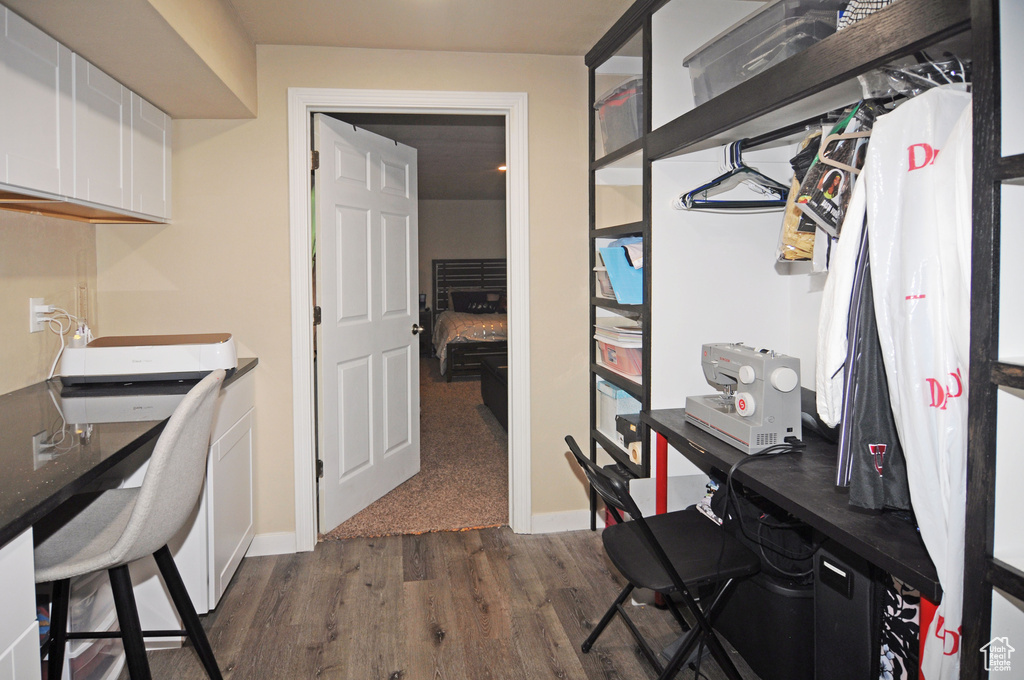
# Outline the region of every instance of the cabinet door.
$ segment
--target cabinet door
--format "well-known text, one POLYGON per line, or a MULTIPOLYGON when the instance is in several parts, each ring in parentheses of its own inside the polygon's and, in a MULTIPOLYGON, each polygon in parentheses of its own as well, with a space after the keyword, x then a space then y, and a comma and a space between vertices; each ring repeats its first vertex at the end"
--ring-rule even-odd
POLYGON ((0 94, 0 179, 3 183, 54 194, 69 194, 71 190, 70 161, 71 128, 72 56, 70 50, 6 8, 0 7, 0 94))
POLYGON ((129 91, 115 80, 76 54, 74 58, 75 85, 74 104, 74 198, 116 208, 130 209, 129 171, 130 126, 129 91))
POLYGON ((170 118, 164 113, 135 93, 131 93, 131 211, 168 219, 170 216, 170 118))
POLYGON ((210 536, 209 542, 210 609, 215 607, 249 546, 254 534, 252 494, 253 410, 251 409, 212 445, 210 453, 210 467, 207 480, 210 536))
POLYGON ((38 628, 36 624, 34 589, 34 573, 31 530, 27 530, 0 548, 0 583, 4 584, 0 592, 0 638, 0 680, 34 678, 39 678, 38 645, 38 628))

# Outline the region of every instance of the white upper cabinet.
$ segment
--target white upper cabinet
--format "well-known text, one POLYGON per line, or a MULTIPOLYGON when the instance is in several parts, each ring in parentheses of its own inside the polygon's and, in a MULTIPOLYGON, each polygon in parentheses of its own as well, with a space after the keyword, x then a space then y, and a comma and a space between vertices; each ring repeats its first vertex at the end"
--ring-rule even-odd
POLYGON ((168 219, 170 218, 171 121, 167 115, 136 94, 131 92, 131 211, 168 219))
POLYGON ((0 182, 54 194, 67 195, 72 191, 71 158, 72 54, 70 50, 4 7, 0 6, 0 127, 0 182))
POLYGON ((171 122, 168 116, 92 64, 0 4, 0 192, 6 200, 0 206, 95 222, 142 222, 165 221, 170 219, 171 122))
POLYGON ((131 132, 130 92, 115 80, 76 54, 74 58, 75 85, 74 100, 74 188, 72 196, 81 200, 122 209, 131 209, 130 182, 131 165, 130 156, 131 132))

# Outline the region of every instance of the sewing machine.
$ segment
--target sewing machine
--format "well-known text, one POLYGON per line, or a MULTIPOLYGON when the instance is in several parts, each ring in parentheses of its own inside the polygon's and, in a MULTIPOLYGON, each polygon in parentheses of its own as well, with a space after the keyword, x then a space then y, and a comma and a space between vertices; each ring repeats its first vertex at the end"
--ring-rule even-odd
POLYGON ((801 416, 799 359, 764 349, 755 349, 739 343, 709 343, 702 346, 702 368, 708 382, 722 392, 712 395, 687 397, 685 408, 687 420, 748 454, 756 453, 776 444, 784 444, 787 437, 801 438, 801 416))

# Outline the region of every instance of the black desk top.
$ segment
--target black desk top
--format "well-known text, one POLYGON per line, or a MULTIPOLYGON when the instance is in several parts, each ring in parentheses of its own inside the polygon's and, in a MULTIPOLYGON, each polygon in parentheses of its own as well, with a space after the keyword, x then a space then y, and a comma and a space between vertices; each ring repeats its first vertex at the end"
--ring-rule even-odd
MULTIPOLYGON (((64 412, 74 410, 68 400, 75 397, 100 396, 163 396, 162 408, 167 409, 167 395, 183 396, 196 381, 180 381, 114 386, 85 386, 62 390, 59 380, 55 379, 0 396, 0 546, 8 542, 99 476, 135 452, 150 449, 165 426, 168 414, 155 420, 95 423, 84 437, 77 431, 84 428, 65 421, 64 412), (54 445, 36 452, 33 437, 39 433, 48 440, 58 440, 54 445)), ((237 370, 224 382, 226 386, 254 368, 258 359, 239 359, 237 370)))
MULTIPOLYGON (((746 463, 734 473, 733 479, 879 567, 895 576, 933 602, 938 602, 942 592, 935 569, 914 524, 891 513, 874 513, 853 509, 848 503, 848 493, 835 487, 836 446, 809 434, 805 438, 806 448, 800 452, 746 463)), ((705 472, 717 471, 723 477, 734 463, 749 456, 685 421, 684 409, 665 409, 641 413, 641 419, 705 472)))

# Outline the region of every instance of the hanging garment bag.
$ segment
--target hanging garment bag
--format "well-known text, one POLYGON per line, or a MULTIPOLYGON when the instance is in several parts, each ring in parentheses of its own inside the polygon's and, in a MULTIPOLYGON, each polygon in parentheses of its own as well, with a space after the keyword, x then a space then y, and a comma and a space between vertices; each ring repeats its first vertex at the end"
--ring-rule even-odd
POLYGON ((944 595, 927 630, 923 632, 922 668, 924 680, 954 680, 959 677, 959 654, 975 654, 979 651, 960 649, 966 492, 967 386, 969 355, 971 195, 971 141, 970 94, 948 85, 918 95, 876 121, 867 155, 867 220, 872 281, 879 337, 889 385, 893 412, 906 459, 911 497, 921 535, 937 571, 944 595))

